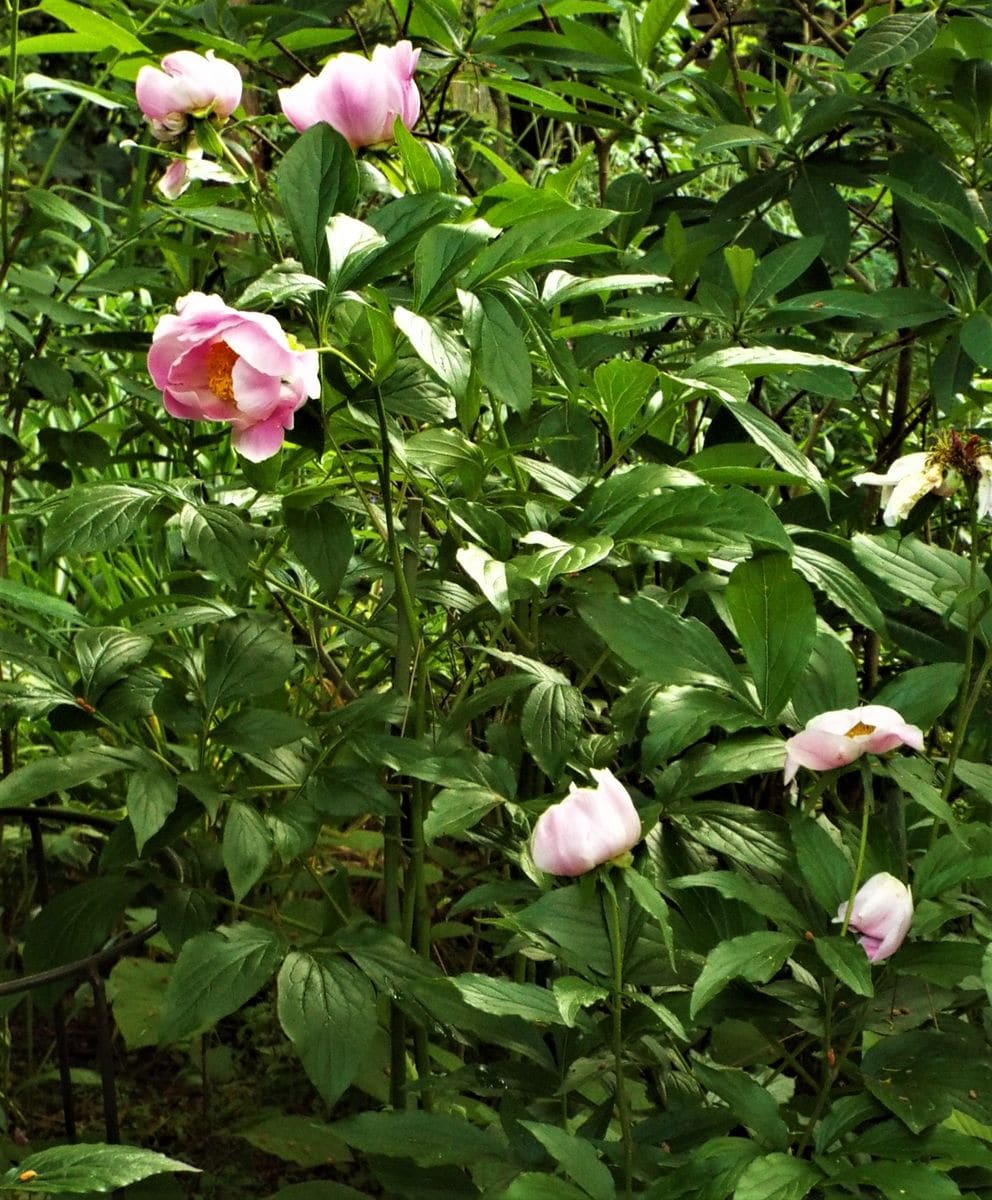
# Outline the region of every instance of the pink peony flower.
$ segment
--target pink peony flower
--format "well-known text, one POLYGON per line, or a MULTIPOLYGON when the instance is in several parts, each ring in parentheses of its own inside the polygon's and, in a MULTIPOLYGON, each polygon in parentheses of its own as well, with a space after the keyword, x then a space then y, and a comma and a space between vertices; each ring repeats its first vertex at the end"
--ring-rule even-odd
POLYGON ((353 149, 393 140, 394 121, 399 116, 407 130, 414 126, 420 114, 420 96, 413 79, 420 51, 413 49, 410 41, 402 41, 393 47, 377 45, 370 60, 354 53, 342 53, 330 59, 317 77, 306 76, 290 88, 280 89, 279 96, 283 111, 295 127, 302 132, 323 120, 347 139, 353 149))
POLYGON ((165 141, 174 139, 185 129, 189 117, 206 117, 214 114, 225 121, 240 103, 242 92, 242 77, 234 64, 215 58, 211 50, 205 56, 187 49, 164 56, 160 69, 149 66, 141 67, 135 85, 137 102, 157 138, 165 141))
POLYGON ((242 455, 255 463, 271 457, 280 449, 286 430, 293 427, 295 412, 309 399, 320 395, 317 351, 294 348, 276 319, 269 314, 236 311, 217 296, 194 292, 177 301, 176 314, 163 316, 157 324, 148 356, 148 370, 156 386, 162 390, 164 405, 170 414, 181 419, 225 421, 231 426, 233 447, 242 455))
MULTIPOLYGON (((848 925, 850 929, 862 934, 859 940, 869 959, 874 962, 886 959, 898 950, 907 935, 913 919, 913 902, 910 888, 890 874, 883 872, 871 877, 855 895, 848 925)), ((848 901, 840 905, 834 923, 844 922, 848 911, 848 901)))
POLYGON ((531 855, 539 869, 557 875, 578 876, 630 849, 641 837, 640 819, 628 792, 609 770, 591 770, 597 787, 579 789, 572 784, 568 795, 559 803, 550 807, 538 818, 531 840, 531 855))
POLYGON ((923 750, 923 733, 917 726, 906 723, 897 711, 884 705, 865 705, 854 709, 829 711, 816 716, 807 723, 805 729, 786 741, 785 784, 791 783, 801 765, 816 770, 825 770, 847 765, 867 753, 884 753, 900 745, 907 745, 918 751, 923 750))

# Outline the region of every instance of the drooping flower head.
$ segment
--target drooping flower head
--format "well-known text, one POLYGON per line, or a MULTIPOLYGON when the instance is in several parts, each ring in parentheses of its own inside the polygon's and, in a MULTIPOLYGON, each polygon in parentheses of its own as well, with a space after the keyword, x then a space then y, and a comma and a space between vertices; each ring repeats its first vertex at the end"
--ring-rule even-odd
POLYGON ((978 436, 963 438, 954 430, 939 436, 931 450, 911 453, 895 460, 884 474, 868 472, 853 476, 852 483, 882 487, 883 521, 888 526, 894 526, 907 516, 919 500, 931 493, 943 497, 951 496, 965 481, 977 485, 978 517, 992 516, 992 449, 978 436))
POLYGON ((538 819, 531 838, 531 855, 539 869, 555 875, 577 876, 626 852, 641 838, 641 824, 636 809, 627 791, 609 770, 591 770, 596 788, 577 788, 572 783, 569 793, 562 801, 546 810, 538 819))
MULTIPOLYGON (((889 873, 883 872, 873 876, 858 890, 851 906, 848 927, 862 935, 859 940, 871 962, 878 962, 890 957, 902 944, 912 923, 914 907, 910 888, 889 873)), ((848 902, 843 902, 833 923, 843 922, 848 915, 848 902)))
POLYGON ((407 40, 393 46, 376 45, 371 59, 352 53, 342 53, 330 59, 317 77, 306 76, 290 88, 280 89, 279 96, 283 111, 298 131, 303 131, 320 122, 325 122, 340 133, 354 149, 391 141, 395 120, 399 117, 406 129, 412 129, 420 115, 420 96, 413 78, 420 52, 407 40))
POLYGON ((164 141, 173 140, 185 130, 191 117, 203 118, 211 115, 225 121, 240 103, 242 92, 242 77, 234 64, 215 58, 212 50, 203 55, 186 49, 166 55, 161 61, 161 69, 148 66, 141 67, 136 80, 135 89, 138 104, 157 138, 164 141))
POLYGON ((785 781, 786 785, 794 779, 800 766, 819 771, 841 767, 855 761, 866 753, 881 754, 904 744, 920 752, 923 748, 923 734, 919 727, 907 723, 896 710, 884 705, 865 705, 852 709, 834 710, 819 714, 808 721, 803 731, 786 740, 785 781))
POLYGON ((148 356, 148 370, 156 386, 162 390, 164 404, 169 414, 182 419, 220 421, 230 424, 234 449, 251 461, 262 461, 278 452, 286 430, 293 428, 295 412, 309 399, 320 394, 317 351, 294 347, 274 316, 257 312, 242 312, 229 307, 219 296, 193 292, 177 301, 176 313, 163 316, 157 324, 148 356))

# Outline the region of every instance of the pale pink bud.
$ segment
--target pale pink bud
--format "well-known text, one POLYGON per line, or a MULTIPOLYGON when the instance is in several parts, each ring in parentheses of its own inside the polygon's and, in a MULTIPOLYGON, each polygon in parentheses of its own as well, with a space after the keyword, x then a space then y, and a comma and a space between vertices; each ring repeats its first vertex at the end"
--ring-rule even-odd
POLYGON ((531 856, 539 869, 556 875, 577 876, 628 851, 641 837, 640 819, 628 792, 609 770, 591 770, 597 787, 577 789, 573 783, 569 793, 562 801, 546 810, 538 819, 531 840, 531 856))
POLYGON ((279 451, 286 430, 293 428, 295 412, 309 399, 320 395, 317 351, 295 348, 275 318, 265 313, 236 311, 217 296, 194 292, 177 301, 176 314, 163 316, 157 324, 148 356, 148 370, 156 386, 162 390, 165 408, 175 418, 225 422, 231 426, 234 449, 253 462, 267 459, 279 451))
POLYGON ((835 710, 819 714, 807 722, 804 730, 786 741, 785 784, 791 783, 801 765, 817 771, 841 767, 854 761, 866 753, 882 754, 904 744, 920 752, 923 748, 923 733, 917 726, 908 724, 895 709, 881 705, 865 705, 853 709, 835 710))
MULTIPOLYGON (((855 894, 847 927, 862 935, 859 940, 871 962, 878 962, 890 957, 903 943, 913 920, 913 902, 910 888, 892 875, 883 871, 871 877, 855 894)), ((843 902, 833 923, 843 922, 848 912, 848 902, 843 902)))
POLYGON ((392 47, 377 45, 370 60, 354 53, 342 53, 330 59, 317 77, 306 76, 293 86, 279 90, 281 108, 293 125, 301 132, 320 122, 325 122, 340 133, 354 148, 392 141, 394 124, 398 116, 406 128, 412 128, 420 114, 420 97, 413 78, 420 52, 414 49, 409 41, 403 41, 392 47))
POLYGON ((137 76, 135 88, 138 104, 156 136, 163 140, 170 140, 183 131, 187 117, 204 117, 215 115, 225 121, 237 107, 241 100, 242 84, 240 73, 233 64, 214 57, 212 50, 203 55, 187 49, 164 56, 160 69, 149 66, 142 67, 137 76))

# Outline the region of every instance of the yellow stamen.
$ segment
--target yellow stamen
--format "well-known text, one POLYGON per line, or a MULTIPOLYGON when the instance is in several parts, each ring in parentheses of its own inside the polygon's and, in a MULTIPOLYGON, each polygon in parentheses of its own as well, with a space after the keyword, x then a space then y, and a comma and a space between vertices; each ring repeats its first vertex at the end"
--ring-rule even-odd
POLYGON ((207 382, 210 389, 219 399, 232 405, 235 399, 232 375, 233 367, 239 357, 226 342, 218 341, 209 347, 206 360, 207 382))
POLYGON ((876 727, 859 721, 848 730, 844 736, 851 738, 868 735, 874 732, 876 727))

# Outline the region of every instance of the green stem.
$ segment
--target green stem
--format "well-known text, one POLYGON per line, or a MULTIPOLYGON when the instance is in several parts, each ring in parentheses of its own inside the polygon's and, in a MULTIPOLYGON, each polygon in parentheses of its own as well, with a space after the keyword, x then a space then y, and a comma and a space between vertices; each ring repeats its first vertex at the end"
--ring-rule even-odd
POLYGON ((873 782, 870 765, 865 758, 861 758, 860 765, 863 787, 863 811, 858 853, 853 878, 841 931, 841 937, 845 936, 848 930, 853 909, 855 897, 862 880, 866 855, 870 814, 873 803, 873 782))
POLYGON ((10 245, 10 195, 12 175, 12 163, 15 120, 15 107, 17 99, 19 26, 20 8, 19 0, 7 0, 10 22, 9 64, 7 69, 10 82, 5 109, 5 126, 3 140, 3 157, 2 180, 0 184, 0 245, 5 262, 12 253, 10 245))
MULTIPOLYGON (((961 687, 941 794, 942 801, 948 804, 955 780, 954 770, 974 708, 983 688, 992 663, 992 648, 987 649, 983 663, 976 677, 972 680, 978 624, 985 611, 978 615, 970 614, 966 635, 965 653, 961 687)), ((977 501, 973 491, 971 498, 970 548, 969 561, 969 607, 977 603, 975 593, 979 570, 978 552, 980 531, 977 501)), ((942 822, 940 816, 934 816, 930 834, 930 846, 936 842, 942 822)))
POLYGON ((602 877, 606 899, 604 907, 610 938, 613 971, 611 1003, 612 1009, 612 1041, 616 1086, 615 1095, 618 1118, 620 1123, 623 1153, 622 1161, 624 1197, 629 1200, 632 1195, 632 1171, 633 1145, 631 1119, 623 1072, 623 1029, 622 1025, 624 945, 619 904, 612 880, 605 873, 602 877))

